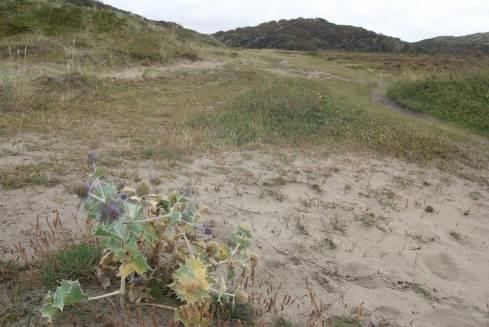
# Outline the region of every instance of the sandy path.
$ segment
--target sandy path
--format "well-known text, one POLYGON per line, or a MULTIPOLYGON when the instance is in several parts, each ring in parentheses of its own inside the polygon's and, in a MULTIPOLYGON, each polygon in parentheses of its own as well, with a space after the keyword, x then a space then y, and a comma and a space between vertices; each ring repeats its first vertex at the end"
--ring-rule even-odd
POLYGON ((410 117, 413 117, 433 122, 438 122, 435 118, 429 115, 414 111, 399 104, 387 96, 388 83, 383 80, 379 80, 378 86, 372 93, 372 100, 377 103, 393 111, 395 111, 410 117))

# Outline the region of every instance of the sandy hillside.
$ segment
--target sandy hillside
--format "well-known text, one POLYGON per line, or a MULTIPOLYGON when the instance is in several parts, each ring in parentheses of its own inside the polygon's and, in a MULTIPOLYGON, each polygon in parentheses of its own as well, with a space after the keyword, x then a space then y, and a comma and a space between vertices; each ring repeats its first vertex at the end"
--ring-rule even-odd
MULTIPOLYGON (((244 223, 251 225, 255 236, 255 247, 263 260, 256 274, 255 296, 266 296, 266 288, 272 287, 271 295, 278 289, 276 311, 294 321, 304 322, 313 309, 305 284, 307 279, 325 318, 334 315, 358 318, 367 326, 489 326, 489 289, 487 282, 489 275, 488 239, 489 231, 489 192, 485 178, 472 182, 432 168, 369 155, 339 155, 307 151, 262 149, 200 156, 167 174, 148 161, 137 162, 138 177, 161 179, 161 189, 191 188, 196 200, 210 207, 209 221, 215 226, 216 237, 223 237, 235 224, 244 223), (282 298, 290 294, 294 300, 292 305, 281 307, 282 298)), ((77 200, 67 193, 64 185, 51 188, 36 187, 23 190, 1 191, 0 196, 0 246, 5 250, 18 239, 25 242, 38 217, 52 216, 57 209, 66 227, 73 224, 75 215, 82 216, 76 209, 77 200)), ((114 169, 110 174, 120 177, 124 172, 114 169)), ((29 161, 29 155, 24 154, 22 158, 29 161)))

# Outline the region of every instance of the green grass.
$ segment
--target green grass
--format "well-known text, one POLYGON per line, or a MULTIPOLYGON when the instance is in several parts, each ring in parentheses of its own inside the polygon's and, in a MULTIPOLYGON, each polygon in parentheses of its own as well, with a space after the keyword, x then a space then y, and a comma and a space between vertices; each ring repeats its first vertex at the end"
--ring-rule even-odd
POLYGON ((337 327, 361 327, 362 325, 361 321, 360 321, 357 319, 346 317, 334 317, 336 318, 332 318, 332 325, 330 326, 337 327))
POLYGON ((264 81, 249 92, 238 98, 225 110, 205 121, 208 133, 215 139, 231 145, 240 145, 258 142, 272 142, 283 139, 295 141, 303 137, 314 135, 316 131, 323 129, 329 122, 327 93, 325 89, 305 85, 299 81, 285 79, 271 80, 264 81))
POLYGON ((45 286, 52 287, 56 286, 60 280, 73 280, 88 281, 93 279, 96 269, 101 257, 101 251, 100 247, 84 243, 75 244, 65 249, 58 250, 41 263, 40 272, 41 281, 45 286))
POLYGON ((273 322, 273 327, 294 327, 294 323, 291 321, 282 317, 278 318, 273 322))
POLYGON ((225 145, 238 146, 257 143, 286 144, 300 145, 305 142, 322 144, 334 142, 366 147, 373 150, 417 161, 425 161, 437 158, 448 159, 460 156, 460 150, 454 144, 443 137, 440 131, 426 128, 422 123, 414 122, 397 114, 378 109, 370 100, 371 87, 343 81, 337 81, 329 83, 297 78, 281 78, 268 76, 258 81, 253 88, 229 102, 220 110, 198 118, 192 122, 203 127, 208 143, 218 147, 225 145))
POLYGON ((463 238, 462 234, 456 231, 452 230, 449 233, 450 237, 459 242, 461 242, 463 238))
POLYGON ((404 105, 414 110, 430 114, 440 119, 456 123, 462 126, 470 128, 489 136, 489 74, 481 72, 473 72, 471 73, 453 73, 449 75, 436 75, 425 79, 413 81, 403 81, 396 84, 389 90, 388 95, 395 100, 404 105))

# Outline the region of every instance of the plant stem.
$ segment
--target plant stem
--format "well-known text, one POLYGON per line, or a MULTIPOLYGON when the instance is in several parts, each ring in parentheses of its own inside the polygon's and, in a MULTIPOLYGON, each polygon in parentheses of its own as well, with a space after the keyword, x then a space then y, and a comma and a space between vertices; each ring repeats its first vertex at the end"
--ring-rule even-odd
POLYGON ((169 310, 174 311, 176 311, 177 308, 174 307, 161 304, 153 303, 138 303, 138 305, 147 306, 152 306, 169 310))
POLYGON ((132 224, 139 223, 145 223, 156 222, 165 219, 169 217, 168 215, 163 215, 165 216, 161 216, 153 218, 146 219, 133 221, 131 222, 127 222, 132 224))
POLYGON ((231 257, 233 257, 239 248, 240 246, 240 244, 237 244, 233 251, 232 250, 231 257))
POLYGON ((95 199, 103 203, 106 203, 105 195, 104 195, 102 187, 98 178, 96 180, 91 183, 89 189, 88 194, 95 199), (92 186, 96 183, 98 183, 98 187, 100 188, 102 196, 102 198, 101 198, 97 196, 91 192, 92 190, 92 186))
POLYGON ((223 292, 222 293, 212 288, 209 288, 209 292, 210 291, 216 294, 226 295, 234 298, 235 296, 235 294, 234 294, 223 292))
POLYGON ((126 285, 126 281, 125 277, 122 277, 121 280, 120 286, 120 290, 119 295, 120 293, 120 305, 122 310, 126 309, 125 308, 125 303, 126 285))
POLYGON ((192 249, 190 244, 187 238, 186 237, 185 233, 176 225, 176 227, 178 230, 182 235, 186 243, 189 250, 191 256, 195 255, 194 254, 193 249, 192 249))
POLYGON ((102 295, 93 297, 89 297, 88 300, 89 301, 93 301, 109 297, 115 296, 120 294, 120 290, 118 290, 111 293, 109 293, 102 295))

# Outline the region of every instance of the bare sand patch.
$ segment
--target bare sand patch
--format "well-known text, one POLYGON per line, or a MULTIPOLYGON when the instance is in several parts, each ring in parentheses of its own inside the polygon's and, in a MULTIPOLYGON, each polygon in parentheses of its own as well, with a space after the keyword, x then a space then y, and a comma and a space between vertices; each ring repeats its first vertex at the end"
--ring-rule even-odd
MULTIPOLYGON (((390 158, 359 154, 339 155, 271 149, 203 155, 171 171, 163 170, 150 160, 131 163, 140 177, 157 178, 163 182, 158 187, 169 190, 184 187, 191 190, 196 201, 209 205, 211 219, 216 231, 216 237, 220 237, 237 224, 246 223, 252 226, 255 237, 255 246, 262 259, 256 278, 256 295, 271 285, 280 290, 278 297, 288 294, 295 299, 294 305, 286 307, 280 313, 297 322, 306 320, 312 308, 305 285, 307 279, 317 298, 325 306, 324 317, 335 315, 356 316, 367 324, 371 322, 375 326, 461 326, 482 326, 489 323, 487 278, 489 271, 487 234, 489 230, 489 190, 481 183, 465 180, 434 168, 424 167, 390 158), (459 241, 449 235, 454 230, 462 237, 459 241)), ((0 246, 6 250, 15 241, 25 239, 39 216, 48 216, 57 210, 67 226, 75 215, 82 215, 76 209, 77 199, 67 193, 63 186, 48 188, 39 187, 0 192, 0 246)), ((110 173, 118 177, 122 172, 114 168, 110 173)))

